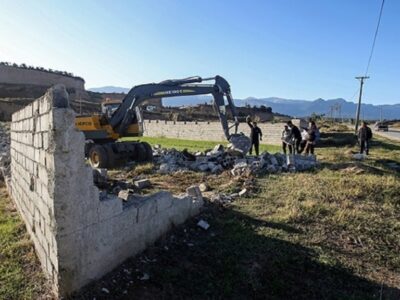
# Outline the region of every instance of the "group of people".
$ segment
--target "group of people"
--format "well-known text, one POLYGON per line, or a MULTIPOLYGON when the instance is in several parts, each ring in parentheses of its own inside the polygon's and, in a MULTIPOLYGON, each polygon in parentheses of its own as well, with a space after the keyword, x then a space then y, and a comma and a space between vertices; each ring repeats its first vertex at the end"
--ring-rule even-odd
POLYGON ((320 135, 319 130, 314 121, 310 121, 310 126, 307 128, 302 128, 302 132, 298 127, 291 122, 293 121, 288 121, 283 130, 281 138, 282 142, 282 149, 285 154, 287 154, 287 149, 289 150, 289 154, 300 154, 304 151, 306 155, 311 154, 313 155, 314 153, 315 146, 319 139, 320 135))
MULTIPOLYGON (((320 138, 320 133, 315 121, 310 121, 309 127, 300 129, 289 120, 284 127, 281 138, 282 142, 282 149, 284 154, 287 154, 287 149, 290 154, 300 154, 304 152, 307 155, 314 155, 315 147, 320 138)), ((372 138, 372 130, 368 127, 366 122, 363 122, 362 125, 358 131, 358 139, 360 146, 360 153, 369 154, 370 141, 372 138)), ((259 145, 262 138, 262 130, 257 126, 257 122, 252 122, 249 116, 246 121, 251 129, 251 133, 250 136, 252 144, 249 152, 251 156, 254 147, 256 155, 259 156, 259 145)))
MULTIPOLYGON (((302 133, 299 128, 292 123, 292 121, 288 121, 286 124, 282 133, 282 148, 284 153, 287 154, 287 148, 290 154, 301 153, 305 151, 306 154, 314 154, 315 143, 319 140, 319 130, 316 125, 317 124, 313 121, 310 122, 310 128, 304 128, 302 133)), ((246 120, 251 130, 250 136, 252 144, 249 152, 251 156, 254 147, 255 155, 259 155, 259 145, 262 138, 262 133, 261 129, 257 126, 257 122, 252 122, 249 116, 246 120)))

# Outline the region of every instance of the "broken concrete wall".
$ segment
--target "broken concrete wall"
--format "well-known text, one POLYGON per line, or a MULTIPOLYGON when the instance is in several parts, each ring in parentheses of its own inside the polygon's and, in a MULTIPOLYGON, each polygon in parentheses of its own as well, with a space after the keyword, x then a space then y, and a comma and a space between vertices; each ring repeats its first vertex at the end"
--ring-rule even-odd
POLYGON ((35 245, 36 251, 44 270, 54 282, 57 282, 58 265, 57 252, 57 247, 55 239, 56 233, 56 223, 54 217, 54 179, 55 175, 54 156, 55 148, 50 146, 51 133, 53 129, 53 113, 50 106, 52 95, 49 94, 25 107, 12 115, 11 132, 11 163, 10 167, 11 177, 10 193, 15 202, 35 245))
POLYGON ((92 168, 84 162, 84 135, 74 127, 75 114, 68 106, 68 96, 63 86, 56 86, 49 90, 46 95, 14 114, 11 129, 11 183, 10 192, 33 240, 39 258, 45 272, 53 284, 55 291, 61 295, 66 295, 108 272, 127 258, 143 250, 168 230, 170 226, 182 223, 189 217, 199 212, 203 202, 198 188, 190 188, 186 194, 176 198, 167 192, 161 192, 147 197, 132 196, 126 202, 116 196, 102 193, 94 186, 92 168))
MULTIPOLYGON (((226 140, 220 122, 195 122, 175 121, 145 120, 144 125, 144 136, 177 138, 180 139, 197 140, 222 141, 226 140)), ((281 136, 285 123, 259 123, 258 125, 263 133, 263 137, 262 144, 272 144, 279 145, 282 143, 281 136)), ((242 132, 248 136, 250 135, 250 127, 245 123, 241 123, 239 129, 242 132)), ((308 127, 308 123, 303 120, 295 119, 291 121, 297 126, 308 127)))

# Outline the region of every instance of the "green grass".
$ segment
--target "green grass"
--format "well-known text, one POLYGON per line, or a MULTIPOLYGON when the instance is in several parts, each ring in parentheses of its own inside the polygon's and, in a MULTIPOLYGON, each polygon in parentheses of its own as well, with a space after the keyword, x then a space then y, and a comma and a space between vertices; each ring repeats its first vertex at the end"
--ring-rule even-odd
MULTIPOLYGON (((349 132, 325 133, 321 146, 315 150, 322 166, 310 172, 263 175, 254 178, 233 178, 226 172, 218 176, 189 172, 170 175, 152 174, 152 164, 138 165, 131 171, 133 177, 145 174, 157 188, 168 188, 180 193, 192 183, 207 182, 213 190, 220 192, 237 191, 249 185, 254 187, 253 192, 225 207, 209 201, 206 210, 198 217, 187 222, 184 226, 175 228, 169 235, 139 256, 128 261, 122 266, 74 296, 79 299, 104 298, 102 287, 109 289, 111 298, 164 298, 289 299, 400 299, 400 175, 387 163, 400 163, 400 144, 381 138, 374 139, 370 155, 367 160, 361 162, 353 161, 351 153, 358 151, 349 132), (212 226, 206 232, 195 225, 200 218, 206 220, 212 226), (137 280, 145 271, 151 278, 147 281, 137 280)), ((41 277, 36 264, 35 271, 26 271, 25 265, 32 267, 35 261, 31 246, 16 213, 3 204, 0 210, 0 232, 1 236, 0 265, 0 298, 34 298, 41 277)), ((216 142, 203 142, 185 141, 161 138, 142 138, 150 143, 180 149, 186 148, 193 152, 213 147, 216 142)), ((271 147, 269 151, 276 151, 280 147, 271 147)))
POLYGON ((19 217, 6 193, 4 186, 0 183, 0 299, 36 299, 42 296, 46 293, 46 282, 40 269, 40 265, 35 255, 33 246, 26 231, 23 223, 19 217))
MULTIPOLYGON (((166 148, 174 148, 180 150, 186 149, 191 152, 203 151, 209 149, 213 149, 215 145, 220 144, 226 145, 229 143, 226 141, 204 141, 182 140, 173 138, 157 137, 142 137, 138 138, 127 138, 121 139, 126 141, 129 140, 139 140, 147 142, 152 145, 158 144, 166 148)), ((274 145, 268 145, 260 144, 260 153, 264 151, 272 152, 273 153, 279 151, 281 147, 274 145)))
MULTIPOLYGON (((97 291, 106 284, 117 299, 125 291, 130 295, 140 295, 181 298, 290 299, 400 299, 400 187, 399 174, 386 165, 387 160, 400 163, 400 144, 377 138, 373 143, 370 157, 364 162, 354 162, 350 153, 358 150, 352 141, 351 133, 326 133, 324 147, 316 149, 322 167, 312 172, 266 175, 257 177, 255 192, 224 208, 209 202, 208 209, 200 217, 210 223, 210 229, 206 232, 196 226, 197 220, 189 221, 185 227, 176 229, 173 233, 173 242, 163 241, 148 250, 140 257, 125 263, 124 269, 145 271, 150 275, 151 281, 129 283, 128 279, 121 279, 124 270, 116 271, 81 293, 77 298, 82 299, 89 296, 101 296, 97 291), (337 140, 333 147, 328 145, 329 140, 337 140), (156 263, 143 263, 143 257, 156 263), (117 284, 110 283, 115 278, 119 278, 117 284), (187 246, 188 242, 194 243, 192 247, 187 246)), ((191 175, 186 173, 174 178, 168 184, 190 184, 191 175)), ((226 174, 224 181, 232 183, 225 188, 241 188, 246 179, 235 181, 226 174)), ((215 182, 214 190, 224 191, 223 182, 215 182)), ((202 180, 195 175, 194 181, 202 180)))

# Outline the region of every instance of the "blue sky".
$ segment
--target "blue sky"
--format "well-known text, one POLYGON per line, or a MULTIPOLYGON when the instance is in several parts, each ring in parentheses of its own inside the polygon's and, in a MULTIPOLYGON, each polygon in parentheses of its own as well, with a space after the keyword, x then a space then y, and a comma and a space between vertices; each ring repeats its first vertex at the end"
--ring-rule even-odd
MULTIPOLYGON (((69 71, 86 79, 86 88, 110 85, 129 87, 137 84, 195 75, 206 76, 220 74, 229 81, 235 98, 274 96, 293 99, 342 98, 354 101, 359 82, 353 76, 364 74, 381 3, 381 0, 314 0, 214 1, 184 0, 100 1, 0 0, 0 61, 8 61, 69 71)), ((386 0, 380 31, 369 73, 371 77, 365 84, 364 102, 377 104, 390 103, 400 103, 400 98, 397 85, 400 77, 400 33, 400 1, 386 0)))

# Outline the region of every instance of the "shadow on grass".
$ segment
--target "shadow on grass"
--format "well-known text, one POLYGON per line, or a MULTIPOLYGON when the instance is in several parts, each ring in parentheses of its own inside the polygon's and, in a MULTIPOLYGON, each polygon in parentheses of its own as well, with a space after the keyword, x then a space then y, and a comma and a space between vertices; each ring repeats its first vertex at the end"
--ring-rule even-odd
POLYGON ((349 146, 353 146, 357 144, 357 137, 353 134, 355 133, 345 132, 328 132, 326 133, 321 133, 321 138, 318 144, 318 147, 324 148, 325 147, 338 147, 349 146))
POLYGON ((388 142, 385 140, 375 140, 373 139, 371 143, 371 149, 373 150, 374 147, 379 147, 385 149, 383 150, 398 151, 400 150, 400 144, 395 142, 388 142))
POLYGON ((322 263, 318 253, 311 249, 270 236, 264 233, 271 229, 281 231, 286 234, 304 234, 286 224, 273 223, 257 220, 228 208, 224 209, 210 204, 207 210, 198 218, 188 221, 185 225, 177 227, 155 245, 136 257, 128 260, 121 266, 98 281, 92 284, 73 296, 74 299, 163 299, 319 299, 379 299, 382 290, 383 299, 399 299, 400 289, 394 289, 356 276, 337 263, 322 263), (208 221, 211 226, 206 232, 195 225, 200 217, 208 221), (149 280, 140 280, 144 273, 149 274, 149 280), (109 294, 102 293, 102 288, 109 290, 109 294))

